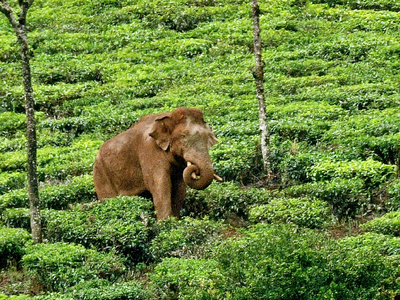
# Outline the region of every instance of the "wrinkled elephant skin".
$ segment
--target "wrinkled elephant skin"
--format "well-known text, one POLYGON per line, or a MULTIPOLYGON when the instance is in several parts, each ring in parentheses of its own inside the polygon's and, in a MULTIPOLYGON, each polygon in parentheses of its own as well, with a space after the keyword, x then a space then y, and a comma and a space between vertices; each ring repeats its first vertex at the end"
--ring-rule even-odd
POLYGON ((105 142, 101 147, 95 161, 93 169, 94 182, 97 195, 100 201, 120 195, 130 196, 143 194, 149 192, 152 196, 158 221, 172 216, 178 217, 183 204, 186 193, 186 185, 196 189, 205 189, 212 181, 214 177, 220 179, 214 172, 211 159, 208 152, 211 146, 215 144, 217 140, 210 126, 204 121, 202 112, 195 108, 178 108, 171 113, 162 113, 146 116, 142 118, 128 130, 105 142))

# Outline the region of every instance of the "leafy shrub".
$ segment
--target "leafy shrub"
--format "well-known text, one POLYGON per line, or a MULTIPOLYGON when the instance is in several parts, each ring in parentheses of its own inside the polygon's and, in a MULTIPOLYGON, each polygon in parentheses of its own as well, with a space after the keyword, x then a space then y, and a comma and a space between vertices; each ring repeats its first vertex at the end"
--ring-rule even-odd
POLYGON ((235 296, 235 299, 250 299, 267 297, 269 299, 321 299, 325 298, 356 299, 375 299, 379 296, 383 299, 389 299, 388 295, 384 296, 384 291, 391 295, 399 291, 399 285, 392 274, 399 274, 398 264, 393 264, 393 259, 397 256, 384 256, 376 249, 376 245, 369 245, 365 243, 365 247, 359 247, 346 241, 339 241, 328 239, 322 235, 308 230, 297 232, 290 227, 282 227, 259 225, 248 231, 248 236, 240 239, 229 239, 216 250, 216 257, 225 280, 224 286, 225 292, 235 296))
POLYGON ((0 195, 4 194, 14 189, 19 189, 23 187, 24 187, 27 177, 26 173, 20 172, 10 172, 12 173, 1 172, 0 175, 0 195))
POLYGON ((85 206, 69 211, 50 211, 47 217, 47 222, 44 228, 44 236, 51 242, 70 242, 83 245, 86 247, 94 247, 100 251, 105 251, 113 248, 117 253, 124 255, 134 262, 140 262, 148 259, 147 244, 151 236, 152 232, 151 228, 155 220, 152 202, 147 199, 136 197, 116 197, 118 198, 108 199, 103 203, 93 204, 85 210, 85 206))
POLYGON ((397 236, 400 236, 400 212, 392 212, 388 213, 383 215, 384 216, 379 217, 360 225, 360 228, 367 231, 397 236))
POLYGON ((224 299, 223 294, 218 289, 218 285, 222 283, 224 278, 221 273, 217 262, 213 260, 179 258, 166 258, 159 264, 155 268, 150 277, 151 283, 155 291, 155 293, 159 299, 224 299))
POLYGON ((85 249, 84 246, 64 243, 57 243, 55 244, 38 244, 27 247, 26 253, 22 259, 22 263, 37 284, 46 290, 53 291, 60 291, 77 284, 85 280, 91 280, 101 278, 110 280, 114 280, 126 271, 123 260, 112 253, 102 254, 93 249, 85 249))
POLYGON ((398 179, 389 183, 387 187, 387 192, 389 196, 389 198, 387 202, 386 203, 386 207, 387 207, 392 210, 399 210, 400 208, 400 180, 398 179))
POLYGON ((290 187, 284 190, 284 194, 293 197, 302 197, 300 196, 308 197, 310 196, 325 201, 329 204, 334 215, 336 215, 339 219, 347 217, 353 217, 358 213, 362 213, 367 208, 370 203, 369 199, 366 194, 364 188, 364 182, 359 179, 349 179, 335 178, 330 181, 321 181, 290 187))
POLYGON ((381 187, 383 183, 395 174, 395 166, 391 165, 388 165, 369 159, 365 161, 356 161, 356 160, 348 162, 344 161, 334 162, 336 161, 322 161, 316 164, 312 167, 311 174, 312 178, 316 181, 330 180, 334 178, 359 179, 363 180, 365 187, 369 192, 372 189, 381 187))
POLYGON ((141 300, 150 299, 151 293, 145 289, 144 290, 143 284, 137 281, 130 281, 119 283, 113 283, 103 279, 103 280, 98 279, 86 282, 80 283, 66 290, 65 293, 74 299, 85 300, 130 300, 136 299, 141 300))
POLYGON ((157 224, 156 236, 151 242, 149 251, 156 262, 166 257, 197 258, 201 258, 207 255, 213 245, 218 243, 222 238, 224 234, 224 230, 227 230, 221 222, 215 222, 207 219, 199 220, 187 217, 178 221, 171 218, 157 224))
POLYGON ((0 195, 0 211, 4 211, 3 210, 8 208, 23 207, 27 207, 28 203, 28 195, 26 190, 24 189, 14 189, 2 195, 0 195))
POLYGON ((10 262, 14 262, 18 264, 22 257, 25 253, 25 245, 31 238, 30 234, 26 230, 18 228, 6 228, 2 227, 4 228, 0 228, 0 269, 8 266, 10 262))
MULTIPOLYGON (((286 185, 299 184, 308 182, 311 180, 309 174, 311 168, 315 163, 318 158, 317 157, 316 153, 308 153, 296 152, 299 150, 293 149, 289 149, 289 153, 287 152, 285 153, 285 157, 279 162, 279 166, 281 174, 281 179, 283 184, 286 185)), ((297 146, 293 145, 294 149, 297 146)))
POLYGON ((2 112, 4 113, 0 113, 0 133, 3 135, 12 135, 16 133, 17 131, 25 129, 26 119, 25 115, 11 112, 2 112))
POLYGON ((199 217, 208 216, 212 219, 218 220, 223 219, 229 219, 232 215, 246 219, 250 205, 258 203, 260 204, 268 202, 270 195, 266 190, 254 188, 248 189, 240 189, 237 184, 229 183, 214 183, 206 189, 202 191, 194 190, 190 189, 185 201, 183 215, 188 216, 194 216, 199 217))
MULTIPOLYGON (((94 188, 93 180, 91 175, 76 176, 62 184, 56 185, 48 185, 41 189, 40 190, 40 202, 41 208, 56 209, 66 209, 70 204, 86 202, 90 202, 96 199, 94 188)), ((7 208, 13 208, 28 207, 28 194, 26 190, 13 190, 0 196, 0 210, 7 208)))
MULTIPOLYGON (((8 208, 10 209, 5 209, 2 213, 1 218, 5 225, 8 227, 18 228, 22 228, 30 231, 30 209, 28 208, 8 208)), ((41 211, 42 217, 43 215, 43 211, 41 211)))
POLYGON ((284 198, 280 199, 273 199, 267 204, 253 207, 249 213, 249 220, 254 223, 260 222, 271 223, 291 223, 301 227, 316 228, 325 228, 329 223, 331 214, 328 205, 325 201, 317 200, 312 200, 304 198, 284 198))

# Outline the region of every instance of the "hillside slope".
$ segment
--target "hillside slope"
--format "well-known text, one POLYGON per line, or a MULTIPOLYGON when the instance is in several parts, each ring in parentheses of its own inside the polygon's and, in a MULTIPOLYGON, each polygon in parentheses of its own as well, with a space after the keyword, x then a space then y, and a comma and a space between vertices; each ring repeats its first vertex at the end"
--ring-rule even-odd
MULTIPOLYGON (((4 236, 15 235, 18 255, 9 254, 9 260, 21 263, 39 283, 40 290, 62 292, 80 282, 75 278, 63 287, 42 277, 33 256, 50 253, 58 242, 73 243, 96 249, 97 254, 69 245, 59 246, 87 257, 94 256, 106 266, 112 262, 132 268, 138 265, 148 267, 148 277, 154 298, 198 299, 206 295, 213 299, 248 298, 269 294, 268 299, 319 299, 323 297, 355 299, 357 292, 369 299, 392 299, 400 294, 398 263, 392 263, 399 252, 400 163, 400 1, 285 0, 260 2, 267 110, 271 135, 271 159, 274 179, 266 182, 260 159, 257 103, 252 75, 253 60, 250 3, 238 0, 136 0, 52 1, 36 0, 29 13, 29 38, 33 53, 32 66, 38 125, 38 166, 45 231, 49 249, 25 248, 26 235, 6 231, 11 227, 29 228, 27 208, 24 99, 16 38, 5 17, 0 15, 0 210, 4 236), (103 142, 128 128, 144 115, 173 109, 180 106, 199 107, 220 141, 210 150, 216 171, 226 182, 221 184, 214 183, 205 191, 190 191, 181 217, 190 217, 176 223, 153 225, 152 207, 138 199, 112 201, 106 205, 78 209, 79 204, 95 200, 92 178, 92 167, 97 151, 103 142), (317 243, 343 224, 356 224, 357 230, 373 232, 337 241, 330 238, 325 247, 317 243), (245 256, 241 257, 238 249, 247 249, 249 270, 239 275, 229 268, 242 268, 245 256), (282 256, 271 254, 275 246, 267 238, 281 235, 282 256), (371 272, 365 282, 359 283, 363 258, 371 272), (264 291, 262 286, 273 286, 273 280, 262 275, 263 271, 282 283, 274 290, 264 291), (306 281, 315 266, 320 272, 319 283, 306 281), (305 273, 298 274, 299 287, 291 284, 290 280, 296 266, 305 273), (330 273, 335 261, 354 261, 355 269, 344 262, 330 273), (260 274, 251 271, 256 261, 262 261, 260 274), (238 232, 226 225, 251 226, 238 232), (374 260, 368 257, 375 247, 381 249, 374 260), (232 262, 227 262, 227 248, 235 253, 232 262), (290 276, 277 266, 290 265, 290 276), (264 243, 270 252, 262 254, 258 253, 264 243), (122 207, 129 208, 130 212, 115 213, 122 207), (198 237, 193 236, 184 228, 192 228, 198 237), (335 254, 324 260, 330 248, 335 254), (298 230, 306 242, 302 244, 297 234, 298 230), (178 270, 175 277, 167 272, 172 269, 178 270), (373 222, 357 227, 361 223, 373 218, 373 222), (164 282, 162 275, 169 274, 169 282, 164 282), (180 282, 192 282, 192 288, 180 282), (110 258, 110 248, 117 258, 110 258), (110 215, 111 223, 102 214, 110 215), (299 247, 292 250, 290 242, 299 247), (144 218, 138 208, 146 212, 144 218), (223 284, 230 277, 229 286, 223 284), (302 257, 308 257, 303 266, 302 257)), ((100 277, 105 280, 83 288, 106 291, 114 278, 120 278, 116 290, 128 290, 150 298, 139 284, 130 284, 128 273, 123 267, 117 270, 104 270, 104 277, 79 271, 88 280, 100 277)), ((11 294, 6 284, 0 291, 11 294)), ((72 299, 81 299, 69 289, 72 299)))

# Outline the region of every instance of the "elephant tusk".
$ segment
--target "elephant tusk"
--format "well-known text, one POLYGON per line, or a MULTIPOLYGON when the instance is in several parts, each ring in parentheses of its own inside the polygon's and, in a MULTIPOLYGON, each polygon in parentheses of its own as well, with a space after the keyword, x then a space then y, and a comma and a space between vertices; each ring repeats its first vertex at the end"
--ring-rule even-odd
POLYGON ((214 178, 218 181, 222 182, 223 180, 221 177, 216 174, 214 174, 214 178))

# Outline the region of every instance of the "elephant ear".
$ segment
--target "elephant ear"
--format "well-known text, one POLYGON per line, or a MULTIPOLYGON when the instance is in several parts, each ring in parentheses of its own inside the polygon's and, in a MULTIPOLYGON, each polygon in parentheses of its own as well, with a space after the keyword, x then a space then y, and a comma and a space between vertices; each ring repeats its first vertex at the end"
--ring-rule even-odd
POLYGON ((159 147, 165 151, 169 148, 170 144, 170 140, 172 129, 172 122, 173 122, 169 116, 161 116, 157 118, 156 118, 153 126, 152 131, 149 135, 154 139, 159 147))

